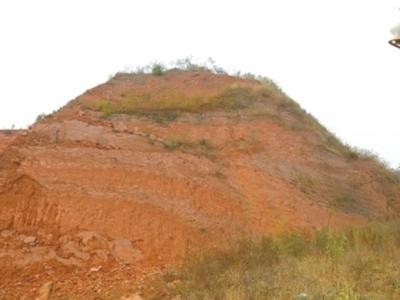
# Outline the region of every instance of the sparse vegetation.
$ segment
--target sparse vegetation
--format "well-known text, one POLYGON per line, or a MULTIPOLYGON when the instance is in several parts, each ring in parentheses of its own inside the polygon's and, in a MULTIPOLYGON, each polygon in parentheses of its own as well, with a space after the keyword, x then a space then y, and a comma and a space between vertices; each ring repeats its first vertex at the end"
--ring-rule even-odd
POLYGON ((259 141, 259 139, 257 133, 253 131, 254 132, 249 132, 249 134, 241 139, 232 141, 231 145, 233 146, 233 149, 243 153, 255 153, 259 152, 264 149, 262 144, 259 141))
POLYGON ((206 139, 202 139, 195 141, 187 137, 177 136, 172 136, 163 140, 163 144, 166 149, 172 151, 177 150, 203 156, 210 158, 214 158, 216 154, 214 145, 210 141, 206 139))
POLYGON ((259 87, 255 88, 248 85, 234 85, 228 87, 219 94, 212 97, 189 96, 173 92, 155 97, 149 94, 138 94, 128 93, 124 94, 122 101, 116 102, 105 100, 101 100, 96 104, 95 109, 99 111, 104 118, 114 114, 128 114, 148 117, 154 120, 158 119, 174 120, 182 113, 199 113, 209 111, 236 111, 250 106, 257 101, 262 101, 268 95, 268 91, 259 87))
POLYGON ((38 122, 45 118, 46 116, 46 114, 44 113, 39 114, 36 118, 36 122, 38 122))
MULTIPOLYGON (((131 93, 124 93, 121 101, 112 101, 106 106, 103 104, 95 106, 101 112, 103 117, 107 117, 113 114, 121 113, 135 115, 147 116, 154 120, 163 119, 162 115, 172 111, 178 115, 182 113, 195 113, 220 110, 228 112, 241 110, 250 107, 255 103, 260 101, 269 102, 269 105, 277 106, 278 111, 273 111, 259 108, 255 111, 249 111, 249 116, 266 117, 281 121, 279 117, 281 109, 297 115, 301 119, 296 126, 291 126, 294 128, 306 128, 308 123, 319 123, 307 113, 294 101, 287 95, 283 91, 276 83, 267 77, 259 76, 249 73, 240 74, 240 72, 232 76, 253 81, 246 84, 237 84, 229 86, 218 95, 213 97, 203 97, 174 94, 173 91, 168 95, 157 95, 157 97, 149 94, 143 95, 131 93)), ((154 63, 131 72, 117 73, 114 78, 136 75, 141 76, 147 74, 157 75, 158 76, 173 71, 207 72, 215 74, 223 74, 228 75, 227 71, 217 65, 210 57, 206 63, 194 63, 190 57, 189 57, 172 62, 169 69, 160 63, 154 63)))
POLYGON ((332 198, 332 199, 330 203, 331 207, 340 210, 345 210, 353 205, 355 201, 353 197, 347 193, 341 193, 332 198))
MULTIPOLYGON (((217 95, 212 97, 202 96, 193 96, 177 93, 171 90, 169 94, 154 95, 148 94, 139 94, 132 92, 124 92, 119 99, 101 100, 94 108, 100 112, 103 117, 108 117, 114 114, 127 114, 148 118, 159 123, 166 123, 177 120, 183 113, 202 114, 206 112, 221 111, 226 113, 235 112, 242 117, 255 118, 267 118, 284 127, 294 131, 310 130, 317 134, 320 140, 319 145, 321 149, 342 157, 350 162, 360 160, 370 160, 389 168, 375 155, 366 151, 354 148, 344 143, 324 127, 312 115, 307 112, 296 102, 287 95, 278 84, 269 78, 248 73, 237 72, 233 76, 250 81, 246 84, 235 84, 227 87, 217 95)), ((172 62, 168 67, 160 63, 154 63, 144 67, 138 68, 134 71, 116 74, 113 78, 136 75, 141 76, 148 74, 157 76, 178 70, 192 72, 208 72, 214 74, 229 74, 225 70, 217 65, 211 58, 206 63, 194 63, 192 58, 189 57, 172 62)))
POLYGON ((191 142, 185 141, 182 139, 174 136, 164 140, 164 146, 167 150, 171 150, 171 151, 179 148, 185 145, 190 147, 192 144, 191 142))
POLYGON ((313 178, 309 175, 307 173, 303 173, 299 175, 298 175, 295 181, 296 181, 296 184, 302 192, 309 195, 313 193, 314 192, 316 183, 314 178, 313 178))
POLYGON ((361 161, 367 161, 371 162, 377 166, 381 169, 387 174, 393 174, 387 162, 385 161, 376 154, 368 150, 357 148, 344 143, 337 137, 326 129, 321 125, 318 127, 323 128, 323 134, 322 132, 321 143, 318 145, 325 151, 327 151, 342 157, 346 159, 350 162, 361 161))
POLYGON ((178 295, 185 299, 326 299, 398 299, 400 294, 400 224, 397 220, 383 223, 374 222, 364 227, 355 227, 340 231, 335 231, 325 228, 317 230, 314 234, 298 233, 285 234, 256 241, 243 241, 229 250, 205 252, 198 256, 188 258, 183 268, 169 273, 163 279, 165 283, 173 278, 178 279, 179 284, 165 287, 169 294, 178 295))

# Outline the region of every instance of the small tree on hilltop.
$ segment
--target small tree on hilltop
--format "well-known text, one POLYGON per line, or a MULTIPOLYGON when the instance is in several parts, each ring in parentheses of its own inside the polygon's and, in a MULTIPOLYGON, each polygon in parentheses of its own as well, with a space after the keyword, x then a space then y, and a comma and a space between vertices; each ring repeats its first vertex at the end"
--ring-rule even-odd
POLYGON ((163 74, 165 71, 165 66, 163 64, 159 63, 154 63, 152 66, 152 67, 151 71, 152 75, 159 76, 163 75, 163 74))

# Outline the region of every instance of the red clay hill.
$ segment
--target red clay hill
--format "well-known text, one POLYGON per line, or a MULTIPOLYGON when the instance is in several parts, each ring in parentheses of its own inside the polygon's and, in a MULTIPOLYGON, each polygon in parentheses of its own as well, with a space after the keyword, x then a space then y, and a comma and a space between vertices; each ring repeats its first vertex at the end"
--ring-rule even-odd
POLYGON ((179 262, 188 249, 219 247, 245 236, 257 236, 291 230, 306 230, 326 226, 340 226, 363 223, 370 219, 397 215, 399 211, 400 186, 388 171, 370 156, 358 153, 342 144, 316 121, 268 80, 250 80, 204 71, 187 71, 171 70, 160 76, 145 74, 118 74, 106 83, 87 91, 58 111, 37 122, 30 131, 13 139, 4 134, 0 135, 0 291, 0 298, 13 299, 26 294, 29 299, 44 291, 38 289, 50 280, 54 296, 74 295, 80 299, 112 299, 113 289, 117 283, 127 289, 132 288, 132 282, 139 285, 149 276, 179 262))

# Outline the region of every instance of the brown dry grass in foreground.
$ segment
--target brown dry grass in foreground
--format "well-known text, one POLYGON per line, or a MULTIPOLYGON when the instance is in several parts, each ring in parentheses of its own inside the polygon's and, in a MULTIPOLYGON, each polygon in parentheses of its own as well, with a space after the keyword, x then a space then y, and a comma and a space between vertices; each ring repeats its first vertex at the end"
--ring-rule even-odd
POLYGON ((367 226, 350 228, 343 231, 334 231, 327 229, 321 229, 310 235, 299 233, 292 233, 255 241, 243 241, 228 251, 213 251, 188 259, 182 269, 173 271, 167 274, 157 283, 157 290, 164 289, 168 295, 178 295, 183 299, 317 299, 400 299, 400 221, 390 221, 382 223, 372 223, 367 226))

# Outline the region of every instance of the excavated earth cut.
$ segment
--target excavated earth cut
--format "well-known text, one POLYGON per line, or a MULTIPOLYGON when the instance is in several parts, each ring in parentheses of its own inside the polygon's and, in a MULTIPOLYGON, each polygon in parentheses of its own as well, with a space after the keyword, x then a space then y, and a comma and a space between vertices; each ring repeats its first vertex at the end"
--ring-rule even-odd
POLYGON ((52 282, 53 297, 65 295, 89 299, 111 299, 121 291, 129 291, 141 285, 150 276, 180 262, 185 253, 203 248, 223 247, 245 236, 258 236, 292 230, 308 230, 326 226, 340 226, 365 223, 369 218, 396 215, 400 191, 397 185, 386 180, 379 166, 369 161, 347 159, 319 146, 319 135, 311 130, 295 130, 268 116, 249 118, 217 111, 200 114, 186 114, 170 122, 157 122, 141 116, 117 114, 104 118, 92 107, 98 100, 119 98, 126 91, 161 94, 170 90, 192 95, 214 95, 224 87, 244 81, 230 76, 191 72, 172 72, 159 77, 149 75, 123 76, 86 92, 58 112, 35 124, 29 132, 11 137, 3 132, 0 136, 0 290, 0 299, 14 299, 22 296, 35 297, 46 282, 52 282))

